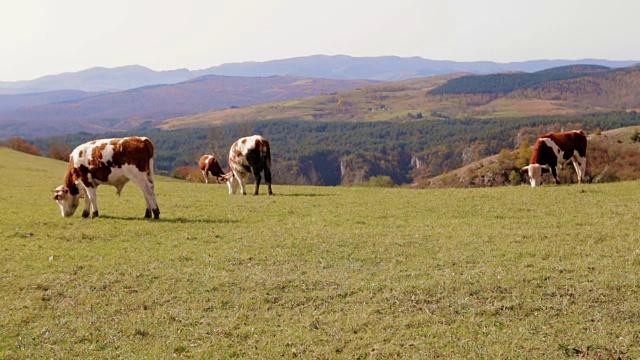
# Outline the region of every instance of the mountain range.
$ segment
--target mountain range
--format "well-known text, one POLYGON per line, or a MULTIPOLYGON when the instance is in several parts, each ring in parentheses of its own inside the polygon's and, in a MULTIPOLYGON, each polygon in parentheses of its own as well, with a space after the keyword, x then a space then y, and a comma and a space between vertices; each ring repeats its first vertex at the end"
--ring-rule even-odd
POLYGON ((44 92, 0 95, 0 138, 15 136, 33 137, 80 132, 101 133, 109 131, 157 127, 169 129, 261 120, 301 119, 331 121, 394 121, 470 117, 497 117, 583 113, 592 111, 633 110, 640 109, 638 89, 639 67, 621 67, 637 63, 603 60, 559 61, 534 61, 504 64, 485 62, 462 63, 398 57, 357 58, 345 56, 318 56, 256 63, 229 64, 198 71, 181 70, 156 72, 140 66, 130 66, 113 69, 95 68, 80 72, 45 77, 28 82, 2 83, 0 87, 8 85, 15 86, 12 91, 51 88, 44 92), (304 75, 277 75, 279 72, 304 75), (546 66, 570 64, 552 68, 546 66), (590 65, 577 65, 579 61, 590 65))
POLYGON ((399 57, 395 56, 365 57, 315 55, 309 56, 259 62, 230 63, 199 70, 178 69, 167 71, 155 71, 139 65, 135 65, 112 68, 97 67, 77 72, 45 76, 34 80, 10 82, 0 82, 0 94, 6 95, 42 92, 58 90, 79 90, 87 92, 119 91, 151 85, 173 84, 208 75, 251 77, 262 77, 283 75, 332 79, 358 79, 388 81, 463 72, 478 74, 485 74, 501 72, 533 72, 563 66, 585 64, 598 65, 612 68, 627 67, 638 63, 638 61, 614 61, 598 59, 563 60, 537 60, 518 62, 501 63, 488 61, 462 62, 439 60, 431 60, 418 57, 399 57))

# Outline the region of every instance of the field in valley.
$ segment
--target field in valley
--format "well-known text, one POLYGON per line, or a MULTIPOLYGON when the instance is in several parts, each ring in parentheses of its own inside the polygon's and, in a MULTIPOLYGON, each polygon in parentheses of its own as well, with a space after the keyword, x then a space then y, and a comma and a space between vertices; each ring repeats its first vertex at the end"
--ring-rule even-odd
POLYGON ((62 182, 66 163, 0 149, 0 359, 49 358, 293 358, 334 359, 443 358, 542 359, 570 357, 640 359, 640 213, 640 182, 554 186, 424 190, 342 187, 280 186, 274 178, 274 196, 229 196, 225 185, 197 184, 157 176, 156 189, 161 212, 159 220, 143 219, 144 202, 140 189, 129 183, 119 198, 112 187, 99 188, 100 219, 82 219, 79 212, 72 218, 62 218, 50 191, 62 182))

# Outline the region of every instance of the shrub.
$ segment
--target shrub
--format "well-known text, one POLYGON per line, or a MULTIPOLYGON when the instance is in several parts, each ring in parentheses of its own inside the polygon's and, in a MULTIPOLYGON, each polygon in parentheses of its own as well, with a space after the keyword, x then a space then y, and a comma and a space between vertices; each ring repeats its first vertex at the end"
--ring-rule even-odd
POLYGON ((5 142, 6 146, 14 150, 37 156, 42 156, 37 146, 28 144, 24 138, 18 136, 10 138, 5 142))
POLYGON ((374 187, 383 187, 390 188, 395 187, 395 184, 390 176, 372 176, 366 181, 352 184, 353 186, 374 187))
MULTIPOLYGON (((172 173, 172 177, 196 183, 205 183, 204 177, 201 171, 197 168, 192 167, 188 166, 183 166, 178 168, 172 173)), ((216 180, 211 180, 214 181, 216 180)))

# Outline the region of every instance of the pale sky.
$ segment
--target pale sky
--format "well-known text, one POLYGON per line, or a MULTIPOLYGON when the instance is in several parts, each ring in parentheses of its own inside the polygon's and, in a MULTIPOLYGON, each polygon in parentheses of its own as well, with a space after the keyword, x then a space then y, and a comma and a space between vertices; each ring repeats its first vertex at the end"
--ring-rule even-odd
POLYGON ((509 62, 545 59, 575 60, 589 58, 616 60, 640 60, 640 1, 636 0, 348 0, 114 0, 104 1, 82 0, 3 0, 0 4, 0 81, 31 80, 42 76, 79 71, 98 66, 109 68, 137 64, 157 71, 184 68, 198 70, 231 62, 264 61, 319 54, 329 55, 372 56, 394 55, 404 57, 416 56, 436 60, 509 62))

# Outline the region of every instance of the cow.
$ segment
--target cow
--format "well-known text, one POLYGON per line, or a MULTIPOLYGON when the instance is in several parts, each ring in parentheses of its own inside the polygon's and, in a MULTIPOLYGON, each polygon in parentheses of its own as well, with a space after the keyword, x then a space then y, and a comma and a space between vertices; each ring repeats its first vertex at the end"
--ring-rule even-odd
POLYGON ((217 158, 213 155, 203 155, 199 160, 199 168, 203 174, 206 183, 208 184, 208 177, 210 173, 212 176, 216 177, 216 180, 221 179, 224 175, 224 173, 218 162, 217 158))
POLYGON ((268 195, 273 195, 271 185, 271 165, 270 146, 268 140, 259 135, 253 135, 253 136, 241 138, 234 142, 230 149, 228 163, 231 171, 223 176, 228 185, 229 194, 235 194, 239 184, 242 195, 246 195, 245 186, 250 173, 253 174, 255 182, 254 196, 258 194, 261 181, 261 172, 264 172, 265 181, 268 187, 268 195))
POLYGON ((585 135, 582 131, 567 131, 569 132, 552 133, 546 134, 540 137, 536 142, 533 148, 530 164, 520 169, 520 172, 529 176, 531 186, 535 187, 541 184, 541 174, 551 172, 555 180, 556 184, 560 184, 557 173, 560 165, 564 165, 571 160, 577 173, 579 183, 582 183, 585 175, 587 139, 585 135))
POLYGON ((64 184, 55 189, 53 199, 58 203, 63 217, 70 217, 75 213, 81 197, 85 196, 85 207, 81 217, 87 218, 91 214, 92 218, 98 217, 97 194, 96 190, 99 185, 104 184, 116 187, 116 192, 118 196, 126 183, 131 180, 142 190, 146 203, 145 218, 150 218, 152 214, 155 219, 159 218, 160 211, 155 197, 153 176, 154 146, 151 140, 145 137, 127 137, 125 138, 103 139, 91 141, 78 146, 74 149, 69 158, 69 165, 64 178, 64 184))

